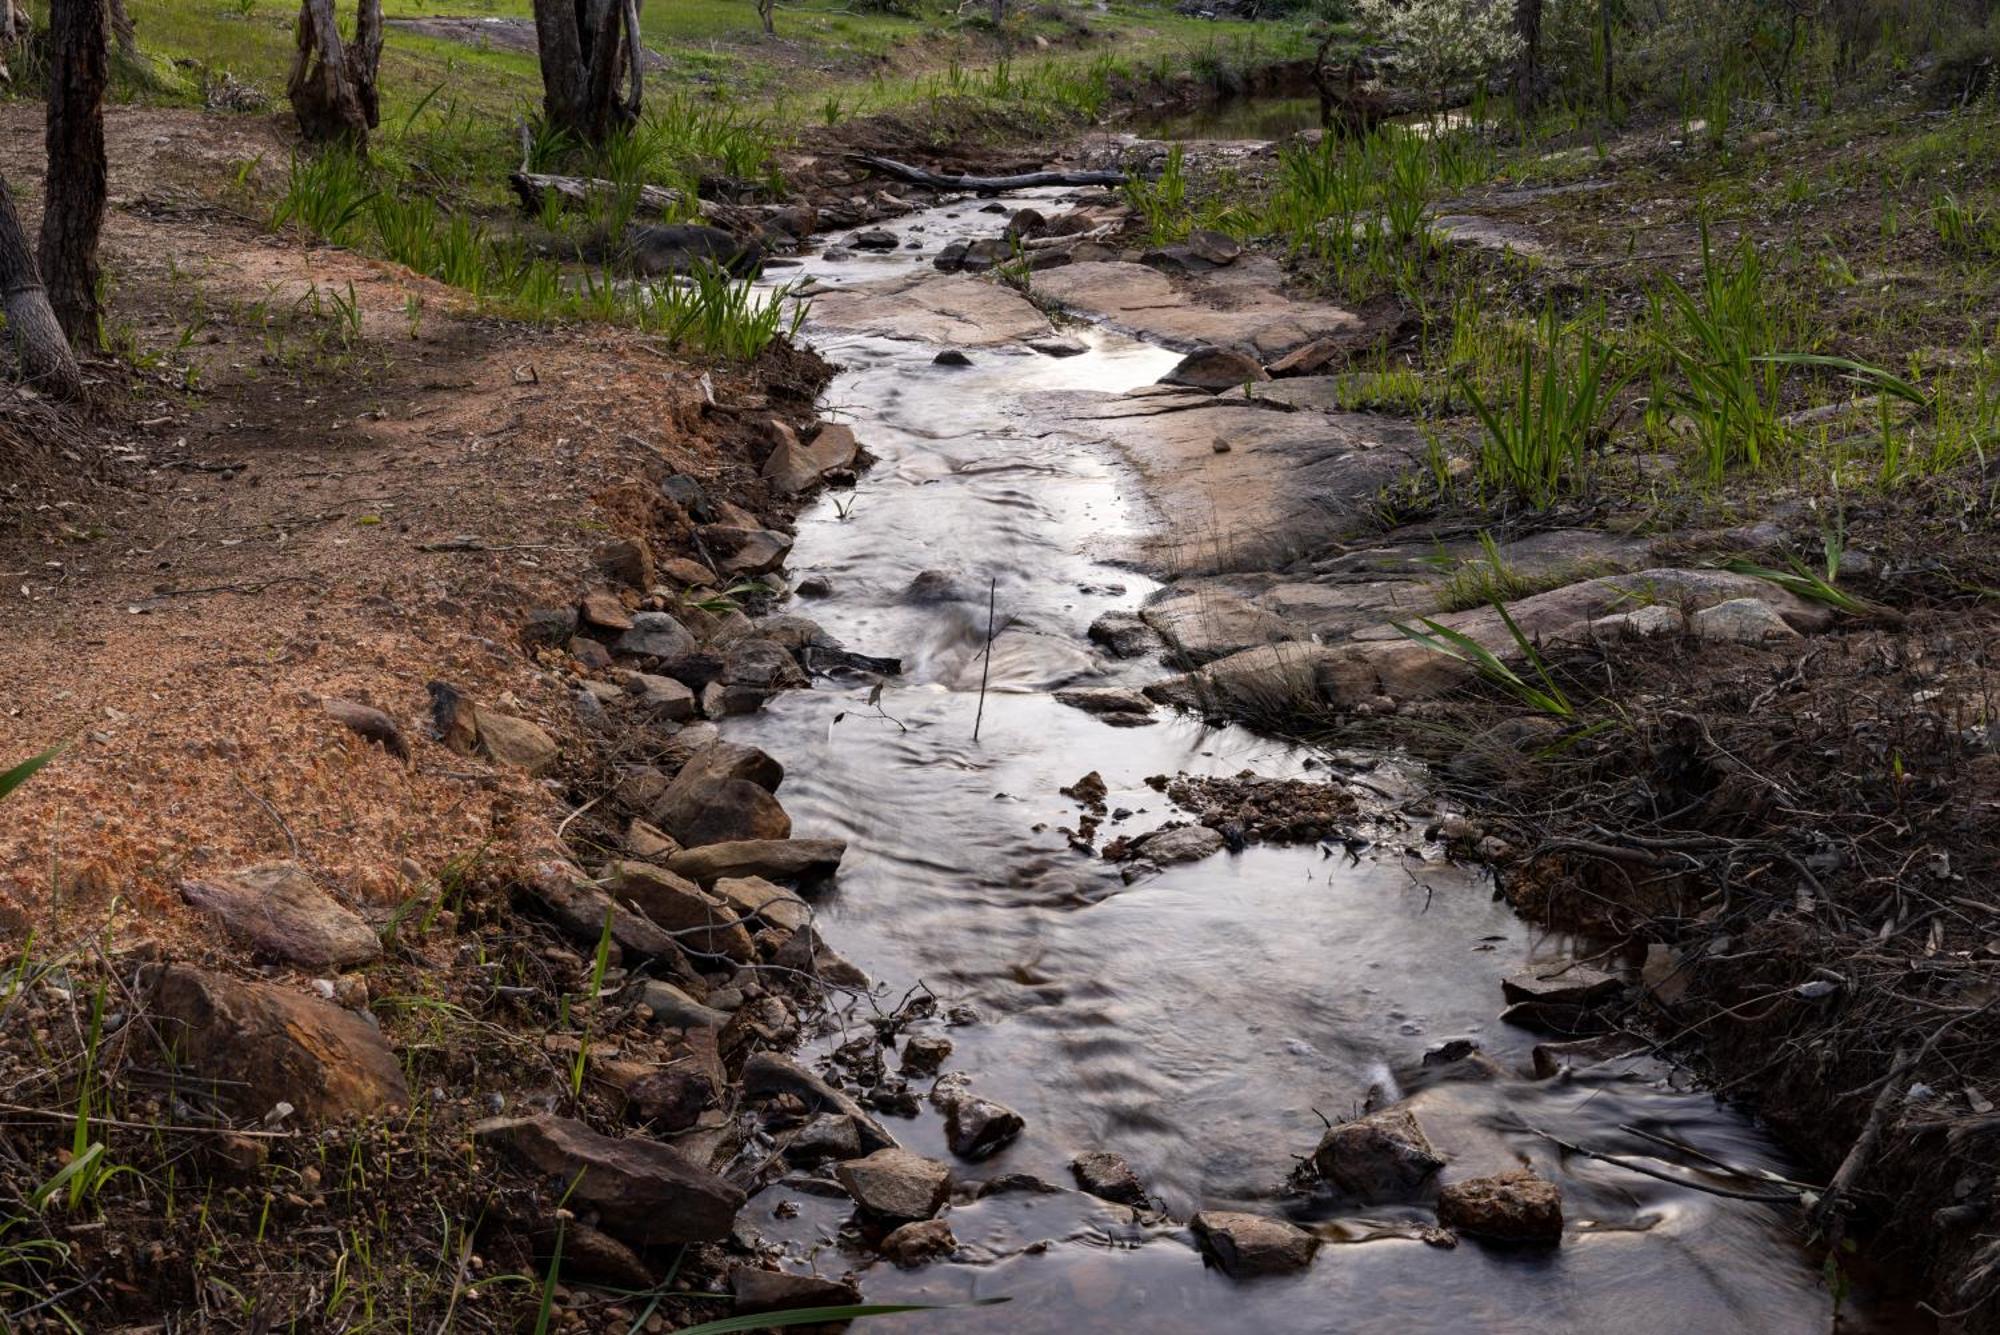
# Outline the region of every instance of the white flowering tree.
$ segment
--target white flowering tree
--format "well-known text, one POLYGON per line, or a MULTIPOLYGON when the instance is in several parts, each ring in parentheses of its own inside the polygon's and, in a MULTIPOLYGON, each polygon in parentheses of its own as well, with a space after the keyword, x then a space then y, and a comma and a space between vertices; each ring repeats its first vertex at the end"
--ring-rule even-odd
POLYGON ((1446 91, 1455 84, 1483 77, 1519 56, 1522 46, 1512 0, 1357 0, 1356 14, 1363 27, 1395 50, 1398 70, 1405 79, 1430 92, 1442 103, 1446 91))

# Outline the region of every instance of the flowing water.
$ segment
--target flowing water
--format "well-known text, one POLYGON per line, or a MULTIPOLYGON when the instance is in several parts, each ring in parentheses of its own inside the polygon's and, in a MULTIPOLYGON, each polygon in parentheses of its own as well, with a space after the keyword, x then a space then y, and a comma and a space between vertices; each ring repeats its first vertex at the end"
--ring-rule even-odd
MULTIPOLYGON (((1150 522, 1123 466, 1038 425, 1029 391, 1064 387, 1119 392, 1156 380, 1177 356, 1109 332, 1082 330, 1088 351, 1061 359, 1017 349, 975 350, 971 368, 933 366, 935 346, 807 329, 809 341, 843 368, 824 402, 880 458, 852 493, 826 495, 800 521, 791 569, 831 580, 833 596, 797 606, 854 650, 903 656, 907 672, 870 705, 866 687, 820 683, 728 728, 785 762, 784 798, 800 835, 844 837, 850 852, 819 916, 829 941, 888 987, 889 1004, 919 981, 978 1019, 948 1028, 951 1069, 1027 1118, 1025 1136, 991 1161, 953 1162, 934 1113, 888 1123, 906 1146, 950 1162, 962 1182, 1024 1172, 1067 1187, 1072 1155, 1099 1147, 1123 1153, 1176 1218, 1206 1206, 1287 1215, 1328 1240, 1305 1274, 1239 1283, 1205 1267, 1184 1228, 1137 1226, 1129 1212, 1075 1192, 999 1194, 949 1211, 960 1259, 903 1271, 837 1241, 849 1206, 796 1185, 767 1188, 743 1213, 744 1230, 784 1247, 791 1268, 861 1272, 870 1301, 1012 1299, 1004 1306, 895 1318, 895 1329, 1004 1332, 1827 1331, 1833 1305, 1786 1211, 1699 1193, 1561 1152, 1528 1128, 1646 1158, 1663 1152, 1620 1127, 1662 1130, 1737 1165, 1789 1168, 1756 1127, 1660 1065, 1635 1059, 1562 1080, 1426 1081, 1425 1051, 1463 1037, 1513 1071, 1538 1039, 1498 1022, 1501 976, 1572 950, 1516 919, 1479 876, 1405 853, 1418 827, 1359 851, 1252 846, 1125 885, 1114 866, 1067 844, 1079 809, 1056 790, 1095 769, 1127 816, 1103 834, 1149 830, 1172 814, 1147 776, 1187 772, 1326 777, 1306 754, 1243 731, 1166 715, 1149 728, 1116 728, 1052 700, 1061 683, 1138 681, 1160 668, 1101 660, 1083 631, 1102 610, 1138 607, 1154 582, 1108 560, 1150 522), (1560 1250, 1438 1249, 1417 1239, 1429 1206, 1338 1210, 1283 1189, 1329 1119, 1404 1096, 1457 1168, 1495 1172, 1525 1161, 1562 1186, 1571 1228, 1560 1250), (1000 620, 983 712, 979 689, 990 593, 1000 620), (928 597, 905 594, 925 571, 928 597)), ((910 272, 952 236, 998 232, 974 200, 891 224, 923 248, 807 265, 820 281, 852 284, 910 272)), ((1392 760, 1367 776, 1381 793, 1412 790, 1392 760)), ((1842 1329, 1889 1328, 1849 1314, 1842 1329)))

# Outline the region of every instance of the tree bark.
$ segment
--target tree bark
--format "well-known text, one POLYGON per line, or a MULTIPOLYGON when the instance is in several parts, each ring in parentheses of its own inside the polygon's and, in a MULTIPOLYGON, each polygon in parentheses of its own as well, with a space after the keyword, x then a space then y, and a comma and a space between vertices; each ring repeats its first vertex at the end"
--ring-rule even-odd
POLYGON ((102 105, 108 79, 109 41, 105 0, 50 0, 50 64, 47 91, 45 139, 48 165, 39 247, 40 270, 51 309, 72 346, 91 348, 99 346, 101 312, 97 250, 108 191, 102 105))
POLYGON ((549 127, 564 132, 582 144, 595 146, 638 121, 643 95, 643 50, 640 44, 638 0, 533 0, 540 63, 544 86, 544 116, 549 127))
POLYGON ((287 88, 303 137, 312 142, 346 142, 365 154, 369 132, 379 124, 377 81, 383 38, 381 0, 359 0, 353 42, 342 42, 332 0, 302 0, 296 31, 297 43, 287 88))
POLYGON ((1125 173, 1113 171, 1043 171, 1004 176, 949 175, 936 173, 891 159, 870 154, 851 152, 844 155, 847 159, 899 180, 936 189, 981 192, 1000 192, 1049 186, 1118 186, 1129 180, 1125 173))
POLYGON ((757 0, 757 7, 764 35, 768 37, 775 37, 774 12, 776 0, 757 0))
POLYGON ((0 0, 0 83, 12 83, 12 71, 8 63, 32 30, 32 19, 20 0, 0 0))
POLYGON ((81 376, 75 356, 52 309, 11 194, 4 179, 0 177, 0 305, 4 305, 6 325, 17 357, 19 378, 41 391, 60 397, 72 397, 81 392, 81 376))

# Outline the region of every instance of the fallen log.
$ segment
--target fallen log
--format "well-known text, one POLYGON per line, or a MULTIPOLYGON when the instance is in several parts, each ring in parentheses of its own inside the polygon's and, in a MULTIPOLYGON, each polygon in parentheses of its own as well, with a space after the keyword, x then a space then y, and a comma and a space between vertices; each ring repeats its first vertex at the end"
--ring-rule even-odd
MULTIPOLYGON (((608 180, 516 171, 510 175, 510 183, 528 213, 539 213, 548 194, 553 194, 567 206, 586 207, 599 200, 613 200, 628 188, 608 180)), ((638 185, 637 202, 640 211, 661 215, 681 206, 685 198, 681 191, 654 185, 638 185)))
POLYGON ((846 158, 884 174, 906 182, 940 190, 984 192, 1001 192, 1051 186, 1117 186, 1129 180, 1125 173, 1112 171, 1042 171, 1003 176, 949 175, 936 173, 891 159, 865 153, 847 153, 846 158))

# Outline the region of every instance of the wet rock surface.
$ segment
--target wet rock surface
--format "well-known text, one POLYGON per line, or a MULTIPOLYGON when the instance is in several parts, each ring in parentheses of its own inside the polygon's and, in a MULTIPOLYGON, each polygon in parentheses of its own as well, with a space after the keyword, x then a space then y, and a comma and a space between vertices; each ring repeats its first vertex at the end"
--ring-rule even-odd
POLYGON ((1205 1254, 1221 1271, 1238 1280, 1294 1273, 1311 1265, 1320 1245, 1317 1237, 1287 1222, 1254 1214, 1224 1211, 1204 1211, 1195 1215, 1190 1225, 1205 1254))
POLYGON ((840 1163, 835 1175, 860 1209, 884 1221, 928 1221, 943 1205, 950 1194, 951 1172, 944 1164, 900 1148, 886 1148, 863 1158, 840 1163))
POLYGON ((1441 1223, 1464 1233, 1499 1242, 1550 1245, 1561 1241, 1563 1220, 1561 1190, 1554 1184, 1523 1171, 1489 1177, 1475 1178, 1449 1184, 1439 1192, 1438 1213, 1441 1223))

